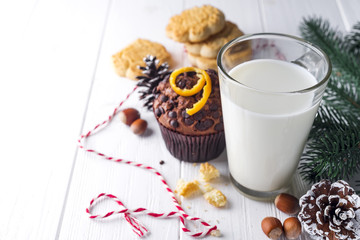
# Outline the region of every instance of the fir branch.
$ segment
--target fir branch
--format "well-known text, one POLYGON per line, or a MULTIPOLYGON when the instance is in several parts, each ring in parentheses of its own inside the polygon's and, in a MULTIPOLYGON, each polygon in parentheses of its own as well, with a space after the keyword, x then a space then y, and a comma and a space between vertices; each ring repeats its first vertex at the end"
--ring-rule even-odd
POLYGON ((325 133, 330 131, 335 132, 340 131, 348 131, 346 130, 352 131, 360 129, 360 123, 357 118, 356 114, 345 114, 340 110, 336 108, 326 105, 322 105, 317 112, 317 116, 314 121, 310 134, 309 139, 312 139, 325 133))
POLYGON ((354 56, 359 57, 360 57, 360 22, 353 27, 353 29, 350 34, 349 34, 345 37, 345 41, 348 43, 347 50, 348 48, 348 52, 352 52, 354 56))
POLYGON ((360 68, 358 67, 358 63, 356 59, 353 55, 353 53, 349 54, 349 50, 350 46, 349 43, 344 43, 343 37, 341 32, 337 30, 332 29, 328 21, 325 21, 321 18, 305 18, 303 22, 300 26, 300 31, 302 36, 309 41, 319 46, 327 53, 331 60, 333 65, 334 70, 344 70, 344 72, 352 74, 354 76, 360 76, 360 68))
POLYGON ((341 74, 337 71, 330 79, 326 90, 326 94, 324 95, 323 99, 326 104, 342 110, 347 112, 358 111, 360 110, 360 80, 355 77, 351 75, 341 74))
POLYGON ((314 138, 309 142, 303 158, 299 168, 304 179, 310 182, 316 182, 322 179, 338 180, 341 179, 350 179, 356 173, 360 171, 360 135, 358 129, 349 128, 344 131, 338 130, 324 131, 320 137, 314 138))
POLYGON ((333 65, 333 71, 324 95, 323 104, 319 109, 318 114, 314 121, 307 146, 300 163, 300 173, 306 181, 312 183, 326 178, 331 180, 346 179, 352 178, 355 174, 360 172, 360 75, 359 60, 360 38, 360 23, 358 23, 350 33, 344 37, 340 32, 331 28, 329 22, 325 21, 320 18, 307 18, 300 27, 301 32, 304 38, 320 47, 327 53, 331 60, 333 65))

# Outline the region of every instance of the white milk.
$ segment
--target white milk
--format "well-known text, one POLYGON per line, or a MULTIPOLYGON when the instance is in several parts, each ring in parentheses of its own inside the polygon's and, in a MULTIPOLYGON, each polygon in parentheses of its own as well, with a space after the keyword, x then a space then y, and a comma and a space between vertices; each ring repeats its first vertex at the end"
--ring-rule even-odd
POLYGON ((230 71, 229 75, 246 86, 260 91, 255 91, 248 88, 239 88, 237 83, 230 82, 228 90, 222 87, 222 91, 228 91, 222 95, 222 104, 224 119, 227 150, 230 172, 234 179, 244 187, 258 191, 273 191, 278 190, 288 184, 297 167, 299 159, 304 148, 318 105, 313 106, 313 93, 297 94, 272 94, 263 92, 288 92, 300 90, 316 85, 316 79, 304 69, 294 64, 276 60, 263 60, 253 60, 239 65, 230 71))

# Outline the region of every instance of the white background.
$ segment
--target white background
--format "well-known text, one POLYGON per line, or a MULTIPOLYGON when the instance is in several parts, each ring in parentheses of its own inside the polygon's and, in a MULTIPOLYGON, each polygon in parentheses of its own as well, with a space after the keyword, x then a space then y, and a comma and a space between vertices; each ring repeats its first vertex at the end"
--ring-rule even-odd
MULTIPOLYGON (((225 13, 226 19, 236 23, 245 33, 266 32, 277 32, 299 35, 299 24, 305 16, 321 16, 342 31, 348 31, 355 22, 360 20, 360 1, 356 0, 239 0, 197 1, 135 0, 2 0, 0 4, 0 144, 1 148, 0 165, 0 240, 33 239, 138 239, 121 216, 102 221, 90 220, 85 212, 90 200, 102 191, 118 196, 128 208, 145 207, 156 212, 173 211, 172 203, 155 175, 138 168, 106 161, 90 153, 77 149, 77 139, 80 134, 90 129, 107 118, 118 104, 134 86, 134 81, 116 76, 111 65, 110 56, 139 37, 163 43, 175 60, 175 68, 189 65, 182 45, 167 38, 165 34, 165 28, 170 17, 190 7, 207 3, 218 7, 225 13)), ((159 170, 173 189, 179 177, 190 181, 198 175, 198 166, 180 162, 172 157, 167 151, 152 113, 143 108, 136 95, 127 102, 125 107, 136 107, 149 124, 149 134, 144 137, 135 136, 116 118, 109 127, 90 138, 87 145, 110 155, 148 164, 159 170), (164 159, 164 166, 158 163, 164 159)), ((213 224, 217 224, 222 233, 222 239, 233 239, 250 240, 267 239, 260 229, 260 222, 266 216, 276 216, 283 220, 287 217, 275 209, 272 203, 257 202, 243 197, 229 184, 225 153, 212 163, 221 170, 222 178, 215 184, 229 198, 226 209, 217 209, 208 204, 199 195, 181 203, 190 215, 201 217, 213 224)), ((181 231, 178 219, 162 220, 144 216, 138 216, 151 232, 147 239, 191 239, 181 231)), ((300 197, 308 188, 297 175, 293 181, 292 193, 300 197)), ((116 209, 116 205, 107 200, 94 210, 98 213, 116 209)), ((304 235, 299 239, 309 239, 304 235)))

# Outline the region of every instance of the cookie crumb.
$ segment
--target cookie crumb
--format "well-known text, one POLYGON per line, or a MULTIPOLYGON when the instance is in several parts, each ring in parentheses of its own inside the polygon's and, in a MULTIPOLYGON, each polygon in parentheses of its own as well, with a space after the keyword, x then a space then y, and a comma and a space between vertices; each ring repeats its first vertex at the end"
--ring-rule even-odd
POLYGON ((199 174, 200 172, 200 177, 203 181, 207 182, 215 178, 218 178, 220 175, 219 171, 212 165, 206 162, 200 165, 199 174))
POLYGON ((185 180, 181 179, 179 179, 177 183, 176 189, 175 192, 180 195, 184 197, 188 197, 199 190, 199 182, 196 180, 195 180, 191 182, 186 182, 185 180))
POLYGON ((212 205, 216 207, 222 207, 226 205, 227 201, 227 200, 224 194, 220 191, 216 189, 214 189, 210 191, 205 193, 204 196, 205 199, 212 205))

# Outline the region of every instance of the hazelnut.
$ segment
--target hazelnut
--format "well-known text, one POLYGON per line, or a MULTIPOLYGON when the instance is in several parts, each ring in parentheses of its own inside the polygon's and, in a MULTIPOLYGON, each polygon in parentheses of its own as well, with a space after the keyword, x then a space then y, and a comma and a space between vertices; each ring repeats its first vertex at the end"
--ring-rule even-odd
POLYGON ((286 238, 289 239, 297 239, 301 233, 301 224, 299 220, 295 217, 289 217, 284 221, 283 226, 286 238))
POLYGON ((140 118, 140 114, 139 113, 136 109, 132 108, 128 108, 123 110, 119 113, 120 120, 125 123, 125 124, 129 126, 136 120, 140 118))
POLYGON ((279 219, 278 219, 274 217, 267 217, 262 220, 261 225, 263 231, 266 235, 268 237, 273 240, 277 239, 282 235, 283 231, 282 225, 279 219))
POLYGON ((280 193, 275 199, 275 206, 281 211, 285 213, 290 215, 294 215, 298 213, 300 211, 299 200, 295 197, 289 194, 284 193, 280 193))
POLYGON ((138 118, 140 119, 135 120, 131 125, 130 127, 133 132, 134 133, 138 135, 140 135, 144 133, 147 128, 147 122, 145 120, 138 118))

